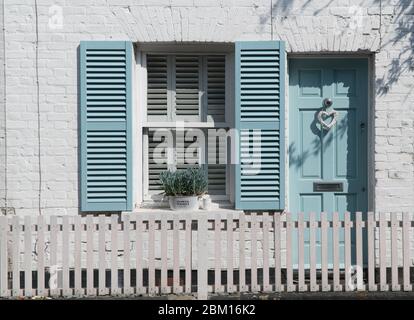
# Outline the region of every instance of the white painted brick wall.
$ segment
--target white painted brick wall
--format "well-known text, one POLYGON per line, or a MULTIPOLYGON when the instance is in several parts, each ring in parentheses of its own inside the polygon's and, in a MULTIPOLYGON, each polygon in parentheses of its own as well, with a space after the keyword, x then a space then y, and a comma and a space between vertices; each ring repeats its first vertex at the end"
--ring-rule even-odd
MULTIPOLYGON (((413 42, 414 7, 411 0, 383 0, 381 17, 378 0, 355 0, 273 1, 273 25, 270 20, 270 0, 200 0, 148 1, 124 0, 120 1, 70 0, 44 1, 39 5, 39 70, 40 80, 42 186, 41 201, 42 212, 47 215, 78 214, 78 160, 77 153, 78 67, 77 48, 80 40, 96 40, 111 39, 149 42, 158 41, 190 41, 233 42, 237 40, 266 40, 272 38, 286 40, 288 53, 311 52, 375 52, 373 76, 375 85, 375 109, 373 123, 375 127, 374 155, 375 163, 375 207, 377 211, 398 212, 402 210, 412 210, 414 202, 414 151, 414 127, 413 42), (63 8, 63 29, 49 29, 49 10, 54 4, 63 8), (350 28, 359 21, 363 23, 355 29, 350 28)), ((7 93, 7 155, 8 206, 15 208, 17 215, 38 214, 38 165, 37 114, 35 76, 35 25, 33 1, 24 0, 7 0, 5 9, 7 93)), ((4 207, 5 189, 4 180, 4 113, 0 111, 0 207, 4 207)), ((2 74, 4 57, 0 51, 0 74, 2 74)), ((0 86, 0 98, 4 97, 3 86, 0 86)))
MULTIPOLYGON (((412 210, 414 202, 414 155, 413 150, 414 130, 413 36, 414 6, 411 0, 383 0, 381 17, 378 0, 320 0, 302 1, 296 0, 274 1, 272 25, 270 18, 270 0, 151 0, 98 1, 94 0, 44 0, 39 3, 39 68, 41 123, 41 151, 42 175, 41 206, 43 214, 78 214, 78 91, 78 61, 77 52, 79 41, 111 39, 151 42, 156 41, 184 41, 233 42, 237 40, 262 40, 272 38, 286 40, 288 53, 311 52, 375 52, 373 76, 375 85, 375 115, 373 121, 375 128, 375 141, 371 141, 375 154, 375 210, 394 212, 412 210), (49 28, 49 10, 54 4, 63 8, 63 29, 49 28)), ((39 181, 35 65, 35 19, 33 1, 23 0, 8 0, 5 7, 7 94, 7 156, 8 205, 15 208, 17 214, 38 214, 38 185, 39 181)), ((0 115, 0 199, 0 207, 4 207, 4 122, 0 115)))

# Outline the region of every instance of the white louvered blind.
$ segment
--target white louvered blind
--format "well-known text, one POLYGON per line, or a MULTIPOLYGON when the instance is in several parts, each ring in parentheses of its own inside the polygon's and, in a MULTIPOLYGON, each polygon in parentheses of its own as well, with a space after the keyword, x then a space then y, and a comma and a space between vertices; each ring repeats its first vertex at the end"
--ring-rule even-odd
POLYGON ((199 77, 200 58, 197 56, 182 55, 184 56, 176 56, 175 61, 175 98, 176 118, 177 120, 200 121, 200 104, 199 93, 201 89, 199 77))
POLYGON ((148 133, 148 184, 148 189, 152 191, 157 191, 161 193, 162 189, 159 179, 159 174, 163 171, 167 170, 168 166, 168 150, 162 146, 168 146, 168 135, 159 136, 155 136, 154 130, 149 130, 148 133))
POLYGON ((200 165, 203 161, 202 160, 202 151, 203 143, 201 142, 202 136, 197 135, 197 130, 185 130, 181 135, 175 132, 176 164, 176 169, 184 169, 200 165))
MULTIPOLYGON (((163 193, 158 179, 160 172, 169 168, 182 169, 199 165, 205 168, 209 183, 209 193, 213 195, 226 195, 226 163, 220 163, 226 156, 226 149, 217 142, 216 147, 212 146, 212 140, 216 137, 208 137, 207 130, 204 131, 206 139, 202 144, 195 138, 188 137, 189 129, 185 131, 184 135, 178 135, 174 130, 172 140, 174 151, 170 157, 173 162, 169 167, 167 163, 167 155, 163 154, 163 159, 159 159, 160 155, 152 155, 153 151, 162 141, 155 141, 153 136, 155 128, 151 128, 151 122, 167 121, 165 122, 184 121, 198 123, 209 121, 216 123, 225 123, 225 103, 226 89, 225 85, 226 71, 226 55, 158 54, 147 54, 147 73, 148 85, 147 98, 148 154, 147 158, 148 166, 148 184, 147 189, 150 195, 163 193), (175 148, 182 143, 185 148, 182 150, 175 148), (155 160, 164 160, 164 164, 157 164, 155 160), (190 145, 196 150, 188 151, 190 145), (214 147, 217 153, 212 152, 214 147)), ((196 125, 193 131, 197 131, 196 125)))
POLYGON ((168 114, 168 102, 167 95, 168 97, 167 76, 167 57, 159 55, 147 55, 147 109, 148 121, 166 121, 168 114))
POLYGON ((210 135, 207 137, 208 141, 208 150, 207 154, 208 164, 208 186, 209 194, 216 195, 221 195, 226 193, 226 160, 227 152, 226 143, 221 143, 217 137, 213 135, 210 135))
POLYGON ((216 56, 208 56, 207 59, 207 111, 208 119, 212 119, 216 122, 225 122, 225 56, 218 55, 216 56))
POLYGON ((210 55, 206 56, 196 55, 147 55, 147 111, 148 121, 168 121, 179 120, 196 122, 201 121, 225 122, 225 66, 226 60, 224 55, 210 55))
POLYGON ((218 140, 214 143, 215 136, 208 136, 204 144, 200 140, 204 137, 199 135, 197 130, 190 129, 184 131, 184 134, 178 134, 174 131, 171 137, 167 137, 166 135, 161 138, 155 138, 154 134, 155 130, 149 130, 148 137, 148 190, 153 194, 162 193, 162 189, 159 180, 159 175, 161 171, 167 170, 167 168, 184 169, 196 166, 203 166, 207 172, 209 194, 214 195, 225 195, 226 191, 226 164, 222 162, 225 161, 227 149, 225 145, 221 145, 218 140), (163 152, 158 152, 167 145, 167 139, 173 137, 172 145, 175 150, 172 157, 172 164, 168 166, 168 158, 167 151, 163 152), (181 144, 184 148, 178 148, 181 144), (204 152, 203 147, 207 149, 204 152))

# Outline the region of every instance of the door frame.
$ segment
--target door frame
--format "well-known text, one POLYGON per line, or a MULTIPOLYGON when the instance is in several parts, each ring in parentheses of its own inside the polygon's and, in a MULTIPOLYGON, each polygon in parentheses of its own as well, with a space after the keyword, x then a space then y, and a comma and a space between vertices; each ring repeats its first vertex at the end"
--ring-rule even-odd
MULTIPOLYGON (((367 188, 367 198, 368 211, 375 212, 375 138, 375 57, 374 53, 361 54, 351 53, 323 53, 287 53, 285 69, 287 71, 285 74, 285 83, 289 84, 290 72, 289 67, 291 59, 311 59, 330 58, 334 59, 341 58, 345 59, 362 58, 366 58, 368 63, 368 93, 367 102, 368 100, 367 125, 368 129, 367 136, 367 162, 366 166, 368 183, 367 188)), ((288 147, 290 143, 290 94, 289 96, 290 87, 286 85, 285 96, 286 105, 285 112, 285 142, 288 147)), ((291 180, 289 172, 289 161, 288 148, 286 148, 285 153, 286 164, 285 167, 285 187, 287 191, 285 194, 285 201, 288 212, 290 209, 290 186, 291 180)))

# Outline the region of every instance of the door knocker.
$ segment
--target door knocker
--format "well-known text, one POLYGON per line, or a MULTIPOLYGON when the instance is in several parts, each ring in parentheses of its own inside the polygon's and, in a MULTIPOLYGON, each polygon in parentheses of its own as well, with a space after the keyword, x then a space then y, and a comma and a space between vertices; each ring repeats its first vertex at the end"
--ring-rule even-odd
MULTIPOLYGON (((321 110, 318 114, 318 120, 321 125, 324 129, 328 130, 334 126, 337 122, 337 119, 339 115, 339 112, 333 109, 331 111, 321 110), (332 119, 328 124, 325 120, 329 118, 333 118, 332 119)), ((323 101, 325 109, 331 107, 333 103, 331 99, 327 98, 323 101)))

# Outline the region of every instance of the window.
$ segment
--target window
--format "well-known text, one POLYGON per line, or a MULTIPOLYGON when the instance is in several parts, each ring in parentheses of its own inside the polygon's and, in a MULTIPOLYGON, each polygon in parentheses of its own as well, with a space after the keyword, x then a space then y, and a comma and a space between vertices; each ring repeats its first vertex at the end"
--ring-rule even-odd
POLYGON ((146 121, 144 127, 144 200, 159 200, 163 191, 158 179, 160 172, 169 169, 181 169, 193 166, 201 166, 206 172, 209 184, 209 193, 214 200, 229 200, 226 182, 229 178, 229 171, 226 164, 228 150, 225 141, 221 141, 215 130, 225 131, 229 126, 226 114, 226 54, 203 55, 183 54, 146 54, 147 86, 146 121), (184 128, 177 127, 175 123, 184 124, 184 128))

